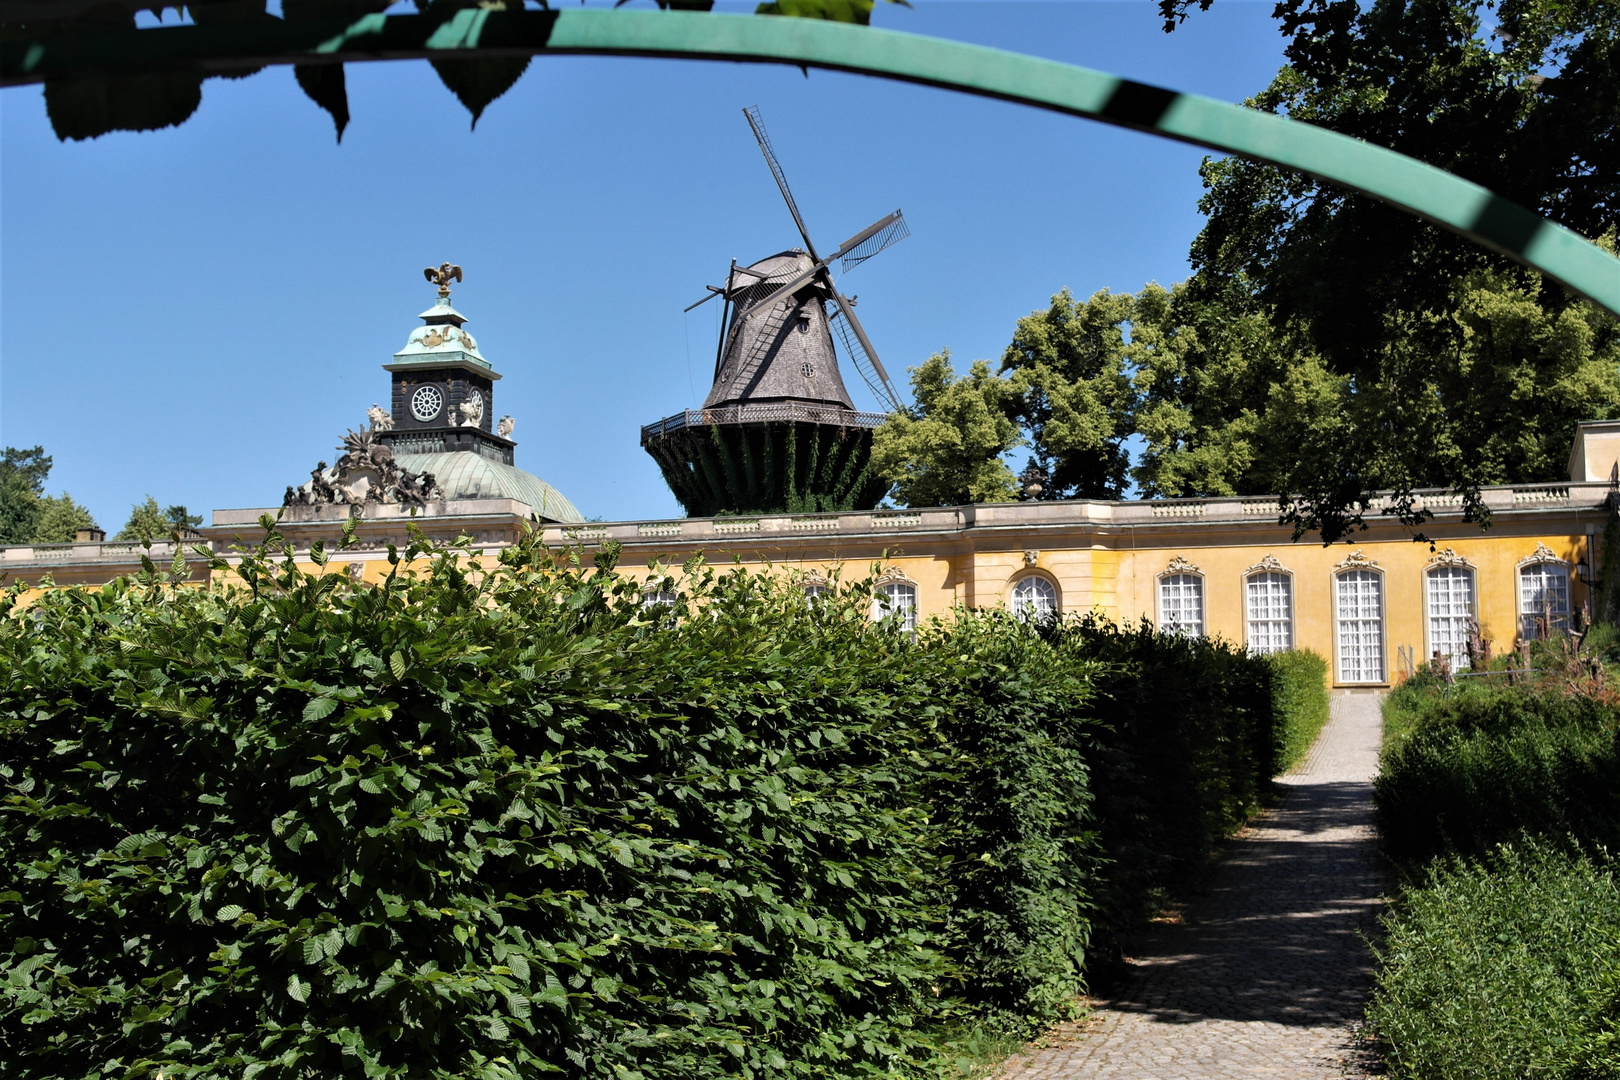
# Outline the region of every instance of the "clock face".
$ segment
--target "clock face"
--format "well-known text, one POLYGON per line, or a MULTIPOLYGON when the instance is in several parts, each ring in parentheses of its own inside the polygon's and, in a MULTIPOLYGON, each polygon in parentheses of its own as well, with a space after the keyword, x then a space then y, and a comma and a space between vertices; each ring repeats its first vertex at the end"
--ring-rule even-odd
POLYGON ((471 389, 468 394, 466 399, 468 403, 478 408, 483 407, 483 397, 481 393, 478 389, 471 389))
POLYGON ((427 422, 437 417, 442 409, 444 400, 442 391, 437 386, 425 385, 415 389, 410 398, 410 406, 412 414, 418 421, 427 422))

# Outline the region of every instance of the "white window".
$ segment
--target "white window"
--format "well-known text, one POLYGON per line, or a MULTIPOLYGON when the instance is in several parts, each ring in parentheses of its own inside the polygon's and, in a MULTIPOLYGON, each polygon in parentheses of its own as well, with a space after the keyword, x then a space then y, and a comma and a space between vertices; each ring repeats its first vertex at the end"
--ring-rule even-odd
POLYGON ((1047 579, 1038 575, 1031 575, 1018 580, 1013 587, 1010 608, 1013 615, 1022 621, 1045 621, 1056 616, 1058 609, 1058 599, 1056 587, 1047 579))
POLYGON ((873 616, 875 620, 896 619, 902 629, 909 632, 916 628, 917 596, 915 586, 908 583, 891 581, 879 585, 873 597, 873 616))
POLYGON ((1293 647, 1292 620, 1291 574, 1279 572, 1263 572, 1250 575, 1246 580, 1247 620, 1247 640, 1250 653, 1261 655, 1285 651, 1293 647))
POLYGON ((1521 634, 1526 640, 1540 637, 1544 631, 1548 633, 1566 630, 1569 624, 1570 608, 1568 570, 1564 564, 1556 562, 1535 562, 1521 567, 1519 571, 1519 583, 1521 634))
POLYGON ((1361 569, 1340 573, 1336 579, 1339 679, 1343 683, 1384 682, 1383 642, 1382 577, 1377 571, 1361 569))
POLYGON ((831 590, 828 586, 820 584, 807 584, 803 589, 805 597, 809 600, 814 601, 821 597, 829 594, 831 590))
POLYGON ((1469 665, 1467 647, 1472 619, 1475 615, 1474 576, 1471 570, 1461 566, 1443 566, 1430 569, 1427 575, 1428 597, 1428 625, 1430 657, 1436 652, 1446 659, 1454 671, 1466 670, 1469 665))
POLYGON ((1194 574, 1172 574, 1162 577, 1159 582, 1160 626, 1162 632, 1190 637, 1203 636, 1204 617, 1203 578, 1194 574))
POLYGON ((643 610, 661 606, 672 607, 677 603, 677 596, 674 591, 666 589, 650 589, 643 592, 642 603, 643 610))

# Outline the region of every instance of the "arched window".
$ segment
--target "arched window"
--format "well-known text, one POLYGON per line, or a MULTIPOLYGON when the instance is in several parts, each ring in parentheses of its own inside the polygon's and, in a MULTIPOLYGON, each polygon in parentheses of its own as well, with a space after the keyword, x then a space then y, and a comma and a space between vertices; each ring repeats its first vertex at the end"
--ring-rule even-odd
POLYGON ((1285 651, 1293 648, 1292 619, 1292 576, 1284 570, 1263 569, 1249 573, 1245 579, 1245 594, 1247 614, 1247 642, 1250 653, 1263 655, 1285 651))
POLYGON ((1010 600, 1010 610, 1015 617, 1023 621, 1043 621, 1055 618, 1059 609, 1057 587, 1048 579, 1036 573, 1017 580, 1013 587, 1010 600))
POLYGON ((1335 579, 1335 596, 1339 681, 1345 683, 1380 683, 1385 681, 1384 668, 1382 573, 1371 569, 1358 568, 1341 571, 1335 579))
POLYGON ((1194 573, 1170 573, 1159 578, 1159 621, 1162 632, 1189 637, 1202 637, 1204 632, 1204 600, 1202 575, 1194 573))
POLYGON ((1474 571, 1459 561, 1431 567, 1426 573, 1428 645, 1431 658, 1437 651, 1455 672, 1469 668, 1468 643, 1472 622, 1476 613, 1474 571))
POLYGON ((900 580, 880 581, 874 592, 872 614, 874 620, 896 620, 903 631, 911 632, 915 629, 917 610, 917 593, 915 584, 900 580))
POLYGON ((1526 640, 1568 630, 1570 615, 1570 591, 1568 566, 1543 544, 1538 544, 1536 552, 1519 565, 1519 593, 1520 633, 1526 640))
POLYGON ((803 585, 803 591, 806 598, 813 601, 820 597, 827 595, 831 592, 830 587, 826 585, 817 583, 803 585))

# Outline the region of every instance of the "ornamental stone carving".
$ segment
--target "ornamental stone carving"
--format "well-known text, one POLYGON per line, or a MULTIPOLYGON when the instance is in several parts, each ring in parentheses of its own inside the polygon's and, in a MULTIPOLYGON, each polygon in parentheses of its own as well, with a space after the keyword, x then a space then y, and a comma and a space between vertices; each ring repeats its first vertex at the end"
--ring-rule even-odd
POLYGON ((891 566, 884 569, 874 580, 874 585, 879 586, 892 583, 900 583, 912 585, 917 584, 911 579, 898 567, 891 566))
POLYGON ((1379 567, 1377 561, 1368 557, 1363 550, 1358 548, 1344 559, 1334 566, 1334 571, 1341 571, 1355 569, 1367 569, 1379 567))
POLYGON ((515 426, 515 420, 509 415, 505 415, 498 420, 496 428, 496 434, 503 438, 509 438, 515 426))
POLYGON ((1038 564, 1040 552, 1035 549, 1027 549, 1023 551, 1023 560, 1026 568, 1035 568, 1038 564))
POLYGON ((1564 563, 1568 561, 1561 558, 1544 543, 1538 542, 1532 554, 1520 560, 1517 565, 1522 566, 1545 562, 1564 563))
POLYGON ((1199 567, 1178 554, 1171 558, 1166 568, 1166 574, 1201 574, 1199 567))
POLYGON ((367 409, 367 415, 373 430, 378 431, 391 431, 394 427, 394 421, 390 413, 384 410, 378 405, 374 403, 367 409))
POLYGON ((1274 555, 1267 553, 1261 560, 1244 571, 1245 576, 1261 573, 1291 573, 1274 555))
POLYGON ((284 496, 284 507, 331 505, 363 506, 370 503, 399 504, 422 508, 431 500, 444 497, 433 476, 427 473, 416 474, 399 466, 389 446, 377 440, 377 427, 370 426, 346 433, 341 448, 344 452, 330 470, 322 460, 311 473, 311 480, 297 487, 288 487, 284 496))
POLYGON ((1458 554, 1452 548, 1446 548, 1432 556, 1426 567, 1430 568, 1453 567, 1474 568, 1466 557, 1458 554))

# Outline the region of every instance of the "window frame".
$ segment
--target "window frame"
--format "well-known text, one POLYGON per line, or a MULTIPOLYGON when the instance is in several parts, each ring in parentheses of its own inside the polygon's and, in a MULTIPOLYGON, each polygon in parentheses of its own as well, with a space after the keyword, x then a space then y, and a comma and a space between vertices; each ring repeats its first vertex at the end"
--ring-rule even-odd
POLYGON ((1018 605, 1018 589, 1032 581, 1043 582, 1051 591, 1051 610, 1044 615, 1039 616, 1033 621, 1043 621, 1058 618, 1062 612, 1062 590, 1054 578, 1049 574, 1036 570, 1030 570, 1015 575, 1008 583, 1005 606, 1009 613, 1016 619, 1026 621, 1018 605))
POLYGON ((1524 575, 1527 570, 1540 569, 1549 565, 1558 567, 1562 572, 1564 580, 1564 607, 1559 620, 1548 628, 1548 637, 1559 631, 1567 633, 1571 627, 1574 608, 1574 572, 1571 562, 1559 557, 1544 544, 1538 543, 1536 550, 1529 556, 1519 561, 1515 568, 1514 586, 1518 636, 1521 641, 1541 640, 1532 633, 1535 619, 1541 612, 1527 612, 1525 608, 1524 575))
POLYGON ((874 590, 872 598, 871 619, 874 624, 882 624, 899 617, 899 630, 908 635, 914 634, 919 620, 920 593, 917 583, 898 571, 891 571, 879 576, 874 582, 874 590), (908 589, 910 594, 908 608, 890 604, 884 611, 883 597, 893 598, 890 589, 908 589))
POLYGON ((1349 686, 1376 686, 1389 685, 1388 615, 1388 584, 1386 572, 1370 560, 1357 560, 1352 558, 1334 569, 1332 577, 1332 599, 1335 684, 1349 686), (1344 616, 1341 611, 1341 582, 1355 573, 1369 573, 1378 584, 1377 639, 1379 662, 1378 677, 1374 679, 1351 679, 1345 677, 1344 662, 1344 616))
POLYGON ((1208 597, 1206 576, 1196 566, 1173 560, 1171 566, 1156 576, 1155 587, 1158 630, 1163 633, 1170 633, 1191 639, 1199 639, 1207 636, 1208 597), (1188 633, 1186 629, 1179 626, 1173 631, 1167 629, 1168 620, 1165 615, 1165 586, 1173 579, 1184 578, 1197 584, 1198 612, 1198 625, 1195 633, 1188 633))
POLYGON ((1295 574, 1279 563, 1263 561, 1245 570, 1243 577, 1244 630, 1246 650, 1253 655, 1266 655, 1293 650, 1297 644, 1296 621, 1296 587, 1295 574), (1257 652, 1254 646, 1253 624, 1255 619, 1250 586, 1256 579, 1273 575, 1282 578, 1287 587, 1287 607, 1285 620, 1287 631, 1287 646, 1265 653, 1257 652))
POLYGON ((1433 606, 1435 596, 1434 582, 1437 575, 1461 570, 1468 580, 1468 612, 1463 621, 1463 636, 1460 652, 1446 654, 1453 672, 1470 670, 1467 642, 1471 624, 1479 618, 1479 595, 1478 570, 1464 559, 1433 560, 1423 571, 1423 613, 1425 636, 1424 662, 1431 660, 1437 647, 1434 623, 1436 619, 1446 617, 1434 615, 1433 606))

